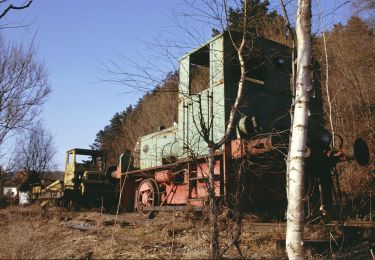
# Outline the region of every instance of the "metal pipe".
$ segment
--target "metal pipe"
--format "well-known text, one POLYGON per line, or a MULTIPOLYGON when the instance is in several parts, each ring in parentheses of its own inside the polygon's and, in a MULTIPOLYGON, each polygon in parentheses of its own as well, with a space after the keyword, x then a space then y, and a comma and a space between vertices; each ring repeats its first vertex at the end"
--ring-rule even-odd
POLYGON ((355 160, 360 166, 365 166, 369 164, 371 160, 370 155, 370 150, 366 142, 361 138, 357 138, 354 142, 353 147, 337 149, 334 149, 327 152, 327 156, 333 158, 339 162, 355 160))

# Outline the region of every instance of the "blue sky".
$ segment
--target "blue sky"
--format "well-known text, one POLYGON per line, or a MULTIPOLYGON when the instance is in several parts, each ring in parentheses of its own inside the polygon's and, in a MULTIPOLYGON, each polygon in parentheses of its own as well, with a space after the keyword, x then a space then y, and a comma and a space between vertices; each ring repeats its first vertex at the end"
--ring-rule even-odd
POLYGON ((55 159, 59 169, 63 169, 65 155, 65 151, 74 147, 87 148, 94 141, 96 133, 105 126, 115 112, 123 110, 130 104, 134 104, 138 99, 139 94, 124 95, 125 89, 120 86, 99 82, 108 76, 100 70, 101 66, 99 61, 116 60, 119 53, 132 60, 137 61, 137 53, 142 52, 144 56, 149 51, 140 45, 145 45, 142 41, 150 41, 155 32, 168 25, 169 21, 167 15, 169 8, 173 7, 175 1, 81 1, 71 0, 57 1, 37 0, 26 10, 9 13, 7 17, 8 22, 26 24, 28 28, 6 29, 2 32, 8 40, 30 44, 31 40, 35 34, 35 44, 38 50, 39 60, 44 61, 49 73, 49 78, 53 91, 44 106, 41 118, 46 128, 50 130, 54 137, 58 152, 55 159))
MULTIPOLYGON (((121 63, 120 56, 140 64, 147 62, 145 57, 157 57, 153 61, 155 65, 161 68, 166 72, 174 67, 158 58, 157 51, 145 42, 155 42, 155 36, 159 39, 177 38, 184 34, 176 25, 171 14, 173 11, 177 12, 184 11, 184 6, 180 0, 147 0, 141 1, 105 0, 35 0, 28 9, 9 13, 3 23, 8 22, 14 25, 22 24, 27 26, 22 28, 2 29, 2 34, 9 40, 28 45, 35 35, 34 43, 38 50, 39 60, 44 61, 49 73, 49 78, 53 92, 44 106, 41 116, 44 126, 54 135, 57 151, 55 160, 60 170, 64 168, 65 151, 74 147, 87 148, 93 143, 96 133, 106 125, 114 113, 124 110, 130 104, 135 104, 142 93, 130 92, 124 87, 101 81, 110 76, 103 72, 101 62, 107 63, 112 60, 121 63)), ((208 40, 212 25, 198 25, 200 40, 208 40)), ((329 23, 341 21, 347 16, 348 8, 346 7, 336 13, 336 18, 331 17, 329 23)), ((341 1, 330 1, 329 5, 322 0, 325 10, 329 10, 339 5, 341 1)), ((132 70, 124 61, 122 65, 125 70, 132 70)), ((273 7, 278 7, 278 1, 271 1, 273 7)), ((188 24, 197 25, 195 21, 188 24)))

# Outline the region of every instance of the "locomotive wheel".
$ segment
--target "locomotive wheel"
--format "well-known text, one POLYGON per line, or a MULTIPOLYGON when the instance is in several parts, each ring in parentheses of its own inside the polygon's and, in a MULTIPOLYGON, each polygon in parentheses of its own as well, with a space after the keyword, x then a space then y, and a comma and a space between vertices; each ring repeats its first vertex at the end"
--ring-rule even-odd
POLYGON ((144 179, 139 185, 137 191, 137 196, 136 200, 137 204, 137 209, 139 213, 140 214, 144 217, 151 219, 155 217, 157 215, 158 211, 154 210, 151 210, 150 207, 155 206, 157 206, 159 202, 159 189, 157 184, 155 180, 151 179, 144 179))

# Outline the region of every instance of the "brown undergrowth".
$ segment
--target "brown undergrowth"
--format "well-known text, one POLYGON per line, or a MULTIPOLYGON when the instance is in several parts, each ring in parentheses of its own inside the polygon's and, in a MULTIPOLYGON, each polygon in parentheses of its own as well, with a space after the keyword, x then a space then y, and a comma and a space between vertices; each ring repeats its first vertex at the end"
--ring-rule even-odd
MULTIPOLYGON (((163 258, 184 258, 197 259, 209 257, 209 235, 207 225, 204 217, 193 217, 189 214, 182 212, 171 212, 161 213, 153 220, 141 219, 136 213, 127 213, 117 216, 90 211, 70 212, 62 208, 52 207, 42 211, 37 205, 23 207, 11 206, 0 210, 0 259, 58 259, 65 258, 86 259, 163 258)), ((275 234, 267 234, 254 236, 251 232, 242 232, 240 247, 243 255, 248 258, 280 256, 273 245, 275 234)), ((221 243, 224 247, 230 240, 233 223, 227 222, 221 225, 221 243)), ((232 245, 223 257, 236 258, 240 256, 236 248, 232 245)), ((245 225, 243 230, 247 230, 245 225)))
MULTIPOLYGON (((191 213, 181 212, 160 212, 153 221, 140 218, 137 213, 126 213, 116 216, 93 211, 70 212, 62 208, 52 207, 43 210, 37 205, 23 207, 11 206, 0 210, 0 259, 132 259, 174 259, 179 258, 200 259, 209 257, 209 227, 206 215, 197 216, 191 213)), ((282 243, 283 235, 276 229, 263 232, 254 232, 253 223, 258 221, 252 216, 246 216, 242 221, 241 235, 239 239, 240 252, 234 245, 230 246, 223 256, 225 258, 241 258, 241 254, 246 259, 286 259, 282 243)), ((234 221, 228 218, 220 218, 220 244, 222 250, 231 242, 236 230, 234 221)), ((312 259, 329 259, 329 254, 325 253, 308 256, 312 259)), ((368 248, 364 252, 363 247, 357 246, 355 251, 368 256, 368 248)), ((343 250, 339 255, 345 256, 354 250, 343 250)))

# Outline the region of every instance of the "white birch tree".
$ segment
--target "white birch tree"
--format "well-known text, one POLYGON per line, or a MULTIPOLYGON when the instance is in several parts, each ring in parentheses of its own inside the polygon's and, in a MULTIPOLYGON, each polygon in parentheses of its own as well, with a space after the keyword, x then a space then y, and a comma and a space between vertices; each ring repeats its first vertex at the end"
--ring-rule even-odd
POLYGON ((304 259, 303 231, 304 223, 304 205, 303 201, 304 193, 304 160, 307 135, 309 100, 308 90, 311 84, 311 56, 312 51, 311 34, 311 0, 298 0, 298 6, 296 27, 297 45, 297 63, 296 86, 296 91, 294 111, 292 126, 292 132, 288 162, 288 198, 287 219, 286 242, 286 249, 289 259, 304 259))

